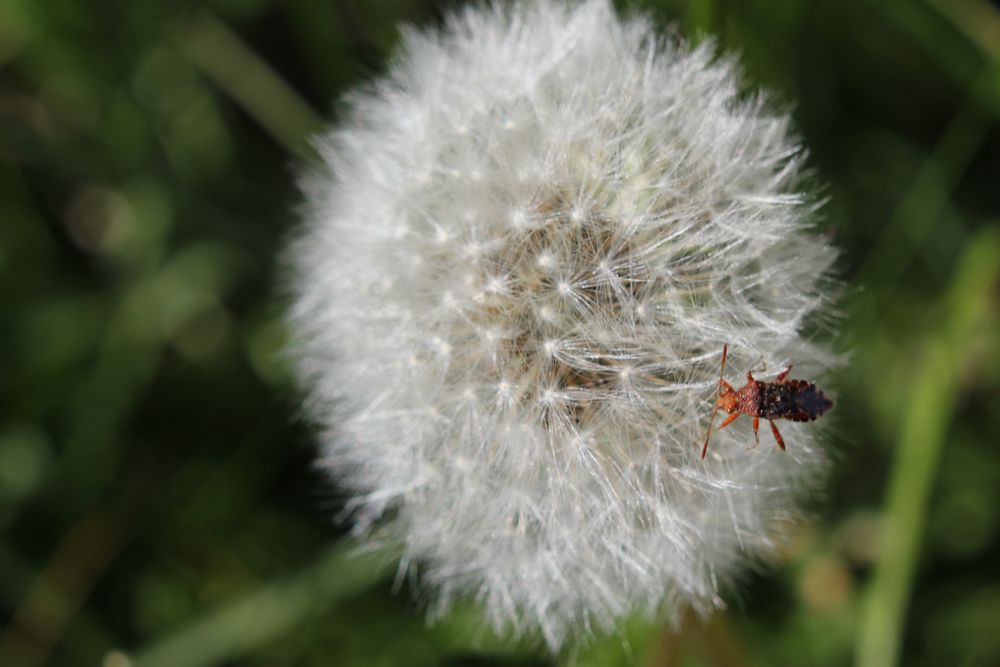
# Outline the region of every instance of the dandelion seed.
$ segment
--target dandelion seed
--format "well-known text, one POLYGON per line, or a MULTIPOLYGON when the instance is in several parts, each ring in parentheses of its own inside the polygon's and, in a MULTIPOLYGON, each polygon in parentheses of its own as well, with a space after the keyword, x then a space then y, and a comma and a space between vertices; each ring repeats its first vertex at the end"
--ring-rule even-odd
POLYGON ((349 98, 346 120, 319 143, 327 168, 305 179, 309 218, 293 248, 295 349, 315 420, 325 426, 321 460, 330 474, 353 489, 361 528, 378 516, 406 545, 405 559, 444 608, 459 595, 474 595, 496 627, 538 632, 554 651, 585 628, 612 628, 625 615, 637 611, 677 618, 687 606, 703 613, 721 605, 719 586, 773 547, 780 530, 824 465, 813 431, 789 424, 795 446, 785 454, 752 447, 752 433, 738 424, 714 435, 711 454, 702 462, 700 452, 724 343, 734 368, 780 370, 790 358, 813 378, 832 356, 799 332, 817 317, 834 251, 808 229, 815 204, 800 175, 803 156, 784 115, 769 112, 759 97, 744 98, 732 60, 716 58, 710 46, 691 47, 658 38, 645 18, 618 19, 607 0, 539 1, 464 10, 438 32, 407 32, 398 58, 380 83, 349 98))

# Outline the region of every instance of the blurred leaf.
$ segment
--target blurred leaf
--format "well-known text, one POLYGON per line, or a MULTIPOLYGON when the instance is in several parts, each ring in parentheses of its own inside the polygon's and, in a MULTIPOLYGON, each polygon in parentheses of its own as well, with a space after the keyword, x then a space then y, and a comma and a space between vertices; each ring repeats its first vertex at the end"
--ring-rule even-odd
POLYGON ((858 640, 858 664, 862 667, 884 667, 898 663, 901 630, 923 533, 923 525, 933 479, 952 414, 957 393, 958 373, 965 363, 963 343, 972 331, 997 325, 990 319, 989 298, 1000 278, 1000 230, 986 229, 969 245, 951 289, 948 311, 940 332, 927 340, 911 398, 903 417, 894 466, 889 483, 885 546, 867 597, 858 640))
POLYGON ((136 652, 132 660, 134 667, 173 667, 180 664, 189 667, 213 665, 240 657, 298 626, 302 621, 364 590, 385 575, 392 562, 385 553, 360 554, 349 545, 332 551, 289 581, 272 584, 250 593, 226 606, 190 623, 162 641, 136 652))

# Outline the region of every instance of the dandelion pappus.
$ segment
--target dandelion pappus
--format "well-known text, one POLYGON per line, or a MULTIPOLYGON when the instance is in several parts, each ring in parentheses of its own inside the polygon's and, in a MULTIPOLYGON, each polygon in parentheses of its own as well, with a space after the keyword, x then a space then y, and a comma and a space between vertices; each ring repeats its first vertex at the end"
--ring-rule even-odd
POLYGON ((786 379, 791 369, 791 364, 778 374, 774 382, 757 381, 749 370, 747 374, 747 384, 737 390, 723 379, 728 349, 727 343, 723 349, 719 382, 719 393, 708 428, 701 456, 702 460, 706 456, 713 423, 717 413, 720 409, 730 414, 718 428, 725 428, 742 414, 753 416, 753 427, 755 441, 759 442, 758 433, 759 419, 763 418, 769 421, 772 433, 778 445, 783 451, 787 448, 773 420, 780 419, 802 422, 815 420, 833 407, 833 401, 826 397, 814 384, 804 380, 786 379))

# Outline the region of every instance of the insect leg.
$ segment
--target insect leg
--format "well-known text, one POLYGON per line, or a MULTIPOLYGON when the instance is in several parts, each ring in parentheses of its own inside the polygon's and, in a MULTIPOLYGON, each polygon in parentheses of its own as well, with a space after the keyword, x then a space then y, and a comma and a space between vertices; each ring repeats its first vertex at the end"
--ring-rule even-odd
POLYGON ((773 421, 770 421, 770 426, 774 437, 781 450, 785 451, 786 448, 782 437, 773 421))
MULTIPOLYGON (((723 379, 728 350, 728 343, 725 343, 723 348, 720 371, 718 395, 721 394, 724 385, 730 393, 734 389, 723 379)), ((718 404, 712 414, 706 434, 706 436, 701 455, 702 460, 706 456, 712 428, 712 424, 719 409, 718 404)), ((724 426, 732 421, 733 418, 728 418, 723 425, 724 426)))
POLYGON ((787 366, 782 372, 778 374, 776 378, 776 382, 783 382, 789 373, 792 367, 792 365, 787 366))
POLYGON ((755 446, 759 446, 759 438, 758 433, 759 421, 759 417, 755 416, 753 422, 753 430, 755 437, 755 446))
POLYGON ((739 417, 741 413, 737 412, 736 413, 730 414, 722 423, 717 430, 724 428, 730 424, 739 417))

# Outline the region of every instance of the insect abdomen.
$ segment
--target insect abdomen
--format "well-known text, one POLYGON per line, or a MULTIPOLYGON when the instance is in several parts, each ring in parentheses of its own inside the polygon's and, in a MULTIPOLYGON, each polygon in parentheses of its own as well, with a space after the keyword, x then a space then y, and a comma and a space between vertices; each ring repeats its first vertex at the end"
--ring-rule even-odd
POLYGON ((793 381, 797 385, 793 398, 794 408, 785 418, 795 421, 811 421, 816 419, 833 407, 833 401, 826 397, 814 384, 801 381, 793 381))
POLYGON ((755 416, 768 419, 789 418, 791 414, 801 412, 796 403, 796 386, 792 383, 772 383, 760 382, 758 411, 755 416))

